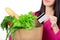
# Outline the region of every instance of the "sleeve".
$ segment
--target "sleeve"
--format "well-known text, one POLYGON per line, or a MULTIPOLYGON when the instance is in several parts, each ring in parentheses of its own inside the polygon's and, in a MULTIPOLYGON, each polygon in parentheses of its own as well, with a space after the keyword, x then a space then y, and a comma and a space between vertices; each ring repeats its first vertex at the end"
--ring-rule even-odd
POLYGON ((10 34, 9 39, 10 40, 12 40, 12 36, 10 34))
POLYGON ((33 16, 38 16, 39 14, 37 12, 33 12, 33 16))

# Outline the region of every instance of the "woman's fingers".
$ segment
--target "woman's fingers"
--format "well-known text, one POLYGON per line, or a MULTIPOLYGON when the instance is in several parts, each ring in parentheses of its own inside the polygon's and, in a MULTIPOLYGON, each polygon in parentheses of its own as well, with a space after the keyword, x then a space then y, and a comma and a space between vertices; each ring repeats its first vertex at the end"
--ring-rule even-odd
POLYGON ((5 7, 5 11, 11 16, 15 16, 17 18, 20 16, 18 15, 11 9, 7 7, 6 9, 5 7))
POLYGON ((53 16, 49 16, 50 20, 52 24, 51 26, 53 27, 56 23, 57 25, 57 17, 53 16))
POLYGON ((54 22, 55 24, 57 21, 57 17, 53 16, 50 16, 50 20, 54 22))

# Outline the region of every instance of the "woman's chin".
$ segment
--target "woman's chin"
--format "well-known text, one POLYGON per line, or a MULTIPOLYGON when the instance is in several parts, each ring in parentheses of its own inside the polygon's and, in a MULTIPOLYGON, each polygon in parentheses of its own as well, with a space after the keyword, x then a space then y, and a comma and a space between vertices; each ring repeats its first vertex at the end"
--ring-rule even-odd
POLYGON ((44 6, 48 7, 52 7, 52 5, 47 4, 44 6))

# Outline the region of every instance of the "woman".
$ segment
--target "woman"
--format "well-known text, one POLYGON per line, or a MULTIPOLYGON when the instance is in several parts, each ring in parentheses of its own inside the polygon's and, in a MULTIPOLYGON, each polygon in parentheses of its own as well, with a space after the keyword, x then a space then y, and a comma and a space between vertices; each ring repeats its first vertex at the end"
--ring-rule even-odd
MULTIPOLYGON (((60 8, 60 2, 59 4, 60 1, 58 0, 43 0, 42 3, 41 9, 37 12, 33 13, 34 15, 38 16, 44 12, 47 16, 47 18, 41 26, 44 26, 42 27, 41 28, 40 25, 37 20, 36 20, 35 24, 36 22, 36 26, 40 27, 41 30, 40 30, 42 35, 40 35, 40 39, 42 40, 60 40, 60 28, 59 30, 60 26, 59 27, 60 23, 60 18, 59 20, 60 16, 60 11, 59 13, 60 9, 59 6, 60 8), (41 39, 41 38, 42 38, 43 39, 41 39)), ((12 14, 14 13, 10 14, 10 10, 9 12, 9 16, 10 15, 14 16, 12 14)), ((17 15, 16 17, 18 17, 17 15)), ((10 37, 10 39, 11 39, 11 38, 10 37)))
POLYGON ((35 15, 38 16, 44 12, 47 16, 47 19, 44 21, 43 26, 43 33, 42 40, 60 40, 60 28, 59 30, 60 26, 59 27, 60 23, 60 0, 43 0, 42 3, 41 9, 37 12, 33 15, 35 15))

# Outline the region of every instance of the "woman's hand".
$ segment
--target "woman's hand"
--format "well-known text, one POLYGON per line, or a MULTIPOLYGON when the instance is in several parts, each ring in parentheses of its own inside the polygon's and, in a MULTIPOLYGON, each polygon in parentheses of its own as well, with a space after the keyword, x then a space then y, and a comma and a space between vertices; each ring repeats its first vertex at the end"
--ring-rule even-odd
POLYGON ((49 18, 52 24, 51 26, 54 27, 56 24, 57 26, 57 17, 49 15, 49 18))
POLYGON ((59 30, 58 26, 57 25, 57 17, 49 15, 49 18, 51 22, 51 27, 55 33, 56 34, 59 30))

